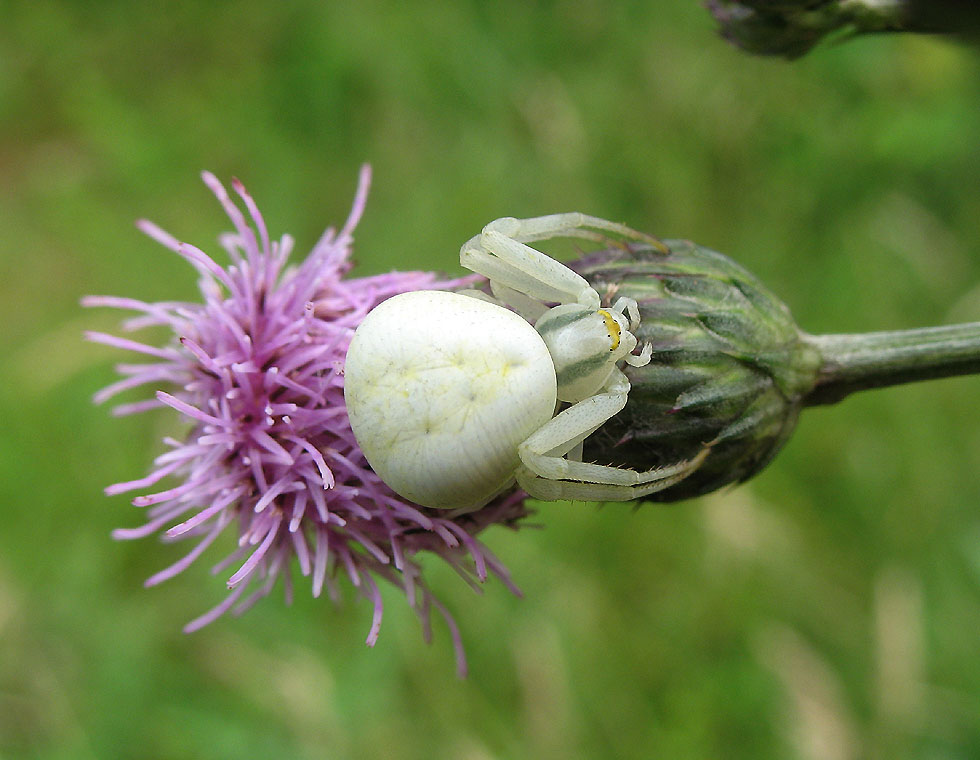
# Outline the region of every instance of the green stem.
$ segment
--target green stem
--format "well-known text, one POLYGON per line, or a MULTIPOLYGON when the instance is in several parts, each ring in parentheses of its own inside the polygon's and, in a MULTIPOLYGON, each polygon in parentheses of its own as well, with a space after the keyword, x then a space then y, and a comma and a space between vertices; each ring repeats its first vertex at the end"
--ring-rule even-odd
POLYGON ((916 381, 980 373, 980 322, 948 326, 875 333, 814 336, 804 335, 802 340, 817 351, 822 358, 815 387, 804 399, 807 406, 834 403, 856 391, 916 381))

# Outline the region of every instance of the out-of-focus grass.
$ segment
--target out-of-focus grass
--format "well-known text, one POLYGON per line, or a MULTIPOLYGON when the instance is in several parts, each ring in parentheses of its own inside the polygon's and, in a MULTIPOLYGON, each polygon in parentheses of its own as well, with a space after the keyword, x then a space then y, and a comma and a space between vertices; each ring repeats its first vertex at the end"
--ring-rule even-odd
POLYGON ((432 564, 432 582, 460 619, 471 663, 471 678, 457 682, 445 630, 426 648, 411 613, 392 590, 379 644, 364 648, 370 610, 300 597, 288 610, 274 596, 241 619, 225 619, 188 638, 179 626, 222 597, 224 584, 202 565, 149 592, 140 582, 181 552, 152 540, 115 544, 108 531, 142 518, 124 499, 101 496, 104 484, 141 475, 173 421, 166 415, 112 420, 88 398, 111 378, 112 351, 80 342, 83 328, 111 328, 115 316, 79 310, 79 296, 99 292, 168 300, 194 297, 194 277, 179 260, 138 235, 131 220, 148 215, 183 239, 207 245, 225 225, 197 177, 201 167, 246 181, 275 232, 293 232, 301 250, 346 213, 360 161, 372 161, 377 182, 356 240, 360 272, 413 267, 456 270, 458 244, 495 216, 581 210, 721 249, 751 268, 791 305, 802 327, 814 332, 900 328, 980 318, 980 68, 976 51, 928 38, 885 37, 823 48, 794 64, 748 58, 720 42, 697 2, 394 3, 91 4, 42 1, 3 5, 0 32, 0 510, 0 757, 673 758, 971 758, 980 755, 980 415, 974 378, 878 392, 805 414, 795 438, 765 474, 740 489, 668 508, 541 504, 542 530, 486 535, 527 595, 515 600, 497 583, 477 598, 451 572, 432 564))

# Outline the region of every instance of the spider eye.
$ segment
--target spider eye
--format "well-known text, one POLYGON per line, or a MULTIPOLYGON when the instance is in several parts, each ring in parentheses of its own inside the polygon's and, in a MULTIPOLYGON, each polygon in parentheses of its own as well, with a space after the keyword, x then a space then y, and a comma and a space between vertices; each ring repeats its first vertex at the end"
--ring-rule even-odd
POLYGON ((621 329, 619 324, 608 311, 599 308, 598 313, 602 317, 610 339, 611 341, 610 352, 614 351, 620 345, 621 329))

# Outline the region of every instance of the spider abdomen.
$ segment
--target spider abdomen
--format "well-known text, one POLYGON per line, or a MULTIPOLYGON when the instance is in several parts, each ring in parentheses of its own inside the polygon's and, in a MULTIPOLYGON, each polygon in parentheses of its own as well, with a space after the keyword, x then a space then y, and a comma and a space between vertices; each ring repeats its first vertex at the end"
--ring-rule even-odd
POLYGON ((345 370, 345 396, 352 429, 370 465, 394 491, 416 503, 435 508, 476 509, 512 483, 519 460, 516 447, 553 416, 557 398, 555 368, 546 344, 526 320, 506 309, 469 296, 439 291, 416 291, 395 296, 375 308, 358 327, 347 354, 345 370))

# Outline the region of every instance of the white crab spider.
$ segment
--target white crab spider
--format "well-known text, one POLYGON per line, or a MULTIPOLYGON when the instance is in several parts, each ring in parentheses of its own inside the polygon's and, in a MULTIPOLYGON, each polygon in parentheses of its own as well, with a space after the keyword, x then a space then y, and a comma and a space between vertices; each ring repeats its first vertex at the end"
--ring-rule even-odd
POLYGON ((642 472, 581 462, 581 442, 626 405, 630 384, 617 363, 643 366, 650 362, 651 345, 634 355, 639 314, 635 300, 620 297, 611 308, 600 308, 600 297, 582 276, 525 243, 559 236, 606 240, 604 232, 663 245, 622 225, 579 214, 559 214, 528 219, 498 218, 461 248, 461 265, 488 278, 494 298, 479 292, 414 291, 390 298, 370 312, 355 332, 345 362, 345 395, 352 430, 371 467, 395 492, 417 504, 466 512, 481 507, 516 481, 534 498, 628 501, 667 487, 694 471, 708 451, 691 460, 642 472), (572 404, 555 416, 559 402, 572 404))

